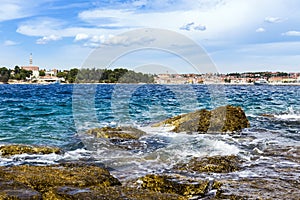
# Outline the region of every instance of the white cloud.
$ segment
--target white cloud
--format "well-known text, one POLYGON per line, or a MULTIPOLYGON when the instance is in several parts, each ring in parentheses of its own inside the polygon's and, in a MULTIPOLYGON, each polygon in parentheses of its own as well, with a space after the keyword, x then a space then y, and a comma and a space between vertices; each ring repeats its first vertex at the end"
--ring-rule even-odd
MULTIPOLYGON (((96 37, 92 39, 93 36, 103 35, 107 36, 110 34, 117 35, 120 33, 137 28, 151 27, 152 28, 162 28, 170 30, 178 31, 188 36, 197 41, 206 40, 230 41, 239 39, 245 41, 243 37, 247 37, 248 31, 255 30, 265 16, 276 16, 279 11, 286 12, 283 8, 285 2, 281 0, 271 4, 271 0, 255 0, 251 1, 229 0, 216 0, 212 1, 206 0, 201 0, 190 2, 184 5, 185 0, 165 1, 147 1, 142 0, 129 3, 117 4, 119 8, 111 9, 115 6, 103 7, 99 9, 86 10, 79 13, 78 17, 82 22, 89 23, 89 27, 83 27, 75 26, 70 22, 68 23, 62 20, 51 19, 47 18, 41 18, 21 24, 16 32, 29 36, 44 37, 51 35, 55 35, 61 38, 68 37, 73 37, 75 42, 86 41, 89 43, 104 43, 100 41, 94 42, 92 40, 101 40, 96 37), (137 9, 144 6, 156 9, 146 9, 142 11, 137 9), (168 4, 170 8, 164 9, 160 9, 162 5, 168 4), (130 7, 126 4, 136 4, 130 7), (200 35, 198 31, 203 31, 200 35)), ((276 22, 279 18, 270 17, 266 20, 276 22)))
POLYGON ((300 36, 300 31, 287 31, 289 32, 282 33, 282 35, 287 36, 300 36))
POLYGON ((7 40, 5 41, 4 41, 3 45, 6 46, 14 46, 20 44, 16 42, 11 40, 7 40))
POLYGON ((190 22, 192 23, 188 23, 184 25, 179 28, 181 30, 191 31, 192 30, 200 31, 204 31, 206 30, 206 26, 200 24, 196 26, 195 27, 195 22, 190 22))
POLYGON ((205 31, 206 30, 206 26, 202 25, 197 25, 199 26, 196 26, 195 25, 194 30, 205 31))
POLYGON ((41 38, 36 41, 37 44, 46 44, 51 41, 56 41, 61 39, 61 37, 56 35, 48 35, 50 36, 45 36, 41 38))
POLYGON ((97 48, 103 46, 125 46, 138 45, 142 45, 147 44, 155 40, 154 38, 139 36, 141 37, 129 37, 125 35, 116 35, 118 36, 110 35, 107 36, 103 35, 95 35, 89 38, 89 39, 85 44, 84 42, 84 46, 92 48, 97 48))
POLYGON ((190 31, 192 27, 194 24, 194 22, 190 22, 192 23, 188 23, 184 25, 181 27, 180 26, 180 30, 183 30, 190 31))
POLYGON ((75 36, 75 41, 87 40, 89 37, 89 35, 84 33, 80 33, 75 36))
POLYGON ((50 0, 37 1, 35 0, 25 0, 27 1, 21 0, 1 0, 0 13, 0 22, 10 20, 22 18, 33 16, 40 12, 42 9, 42 5, 50 0))
POLYGON ((256 31, 257 33, 261 33, 266 31, 265 28, 259 27, 261 28, 257 28, 256 31))
POLYGON ((279 23, 284 21, 286 20, 278 17, 271 17, 269 16, 265 18, 264 21, 268 23, 279 23))

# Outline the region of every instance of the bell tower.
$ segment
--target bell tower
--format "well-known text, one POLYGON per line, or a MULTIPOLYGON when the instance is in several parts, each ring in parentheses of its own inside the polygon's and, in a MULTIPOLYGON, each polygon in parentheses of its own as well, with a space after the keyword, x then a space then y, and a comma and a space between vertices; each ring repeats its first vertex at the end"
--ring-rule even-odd
POLYGON ((32 54, 32 53, 30 53, 29 64, 31 67, 33 63, 32 54))

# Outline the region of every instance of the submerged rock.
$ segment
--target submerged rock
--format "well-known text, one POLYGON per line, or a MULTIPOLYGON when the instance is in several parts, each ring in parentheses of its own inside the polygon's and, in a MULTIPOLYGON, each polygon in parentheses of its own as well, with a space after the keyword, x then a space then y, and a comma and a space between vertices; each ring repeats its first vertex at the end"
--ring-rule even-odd
POLYGON ((239 158, 237 156, 233 155, 228 155, 230 156, 216 156, 200 158, 195 158, 191 159, 188 163, 176 165, 175 169, 182 170, 198 172, 202 172, 223 173, 227 173, 236 171, 240 170, 240 166, 241 162, 239 158))
POLYGON ((273 118, 276 116, 272 114, 261 114, 262 117, 273 118))
POLYGON ((38 146, 24 145, 7 145, 3 146, 0 146, 0 154, 3 156, 10 156, 14 155, 27 153, 28 154, 49 154, 53 153, 57 154, 61 153, 61 149, 57 147, 38 146))
POLYGON ((194 112, 173 117, 168 119, 164 121, 153 125, 154 127, 165 126, 165 125, 174 127, 172 131, 177 132, 196 132, 200 133, 229 132, 233 132, 242 130, 244 128, 250 127, 250 124, 243 110, 239 107, 232 106, 230 105, 219 107, 211 111, 205 109, 199 110, 194 112))
POLYGON ((142 136, 146 134, 145 132, 133 127, 119 127, 115 128, 109 127, 104 127, 102 128, 97 128, 91 129, 86 132, 88 135, 92 135, 96 138, 84 138, 86 144, 90 144, 88 148, 92 147, 93 150, 104 147, 105 145, 108 149, 113 147, 117 149, 128 150, 141 150, 145 148, 145 144, 139 140, 142 136))
POLYGON ((153 175, 147 175, 139 179, 142 188, 157 192, 166 193, 172 193, 181 195, 186 196, 193 196, 195 195, 200 196, 204 196, 207 192, 210 185, 210 182, 207 180, 198 181, 192 180, 186 180, 171 176, 165 175, 157 175, 151 174, 153 175))
POLYGON ((119 127, 115 128, 109 127, 103 127, 101 128, 96 128, 88 130, 86 133, 94 136, 100 138, 107 138, 112 139, 116 138, 121 139, 132 139, 136 140, 146 134, 146 133, 136 128, 132 127, 119 127))

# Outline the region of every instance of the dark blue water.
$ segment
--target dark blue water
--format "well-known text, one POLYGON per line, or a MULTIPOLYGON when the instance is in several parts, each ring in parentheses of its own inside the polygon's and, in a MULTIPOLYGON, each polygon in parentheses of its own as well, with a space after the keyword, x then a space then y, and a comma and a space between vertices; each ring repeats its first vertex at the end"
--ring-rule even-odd
MULTIPOLYGON (((76 138, 77 127, 75 126, 72 105, 73 91, 74 85, 0 85, 0 139, 2 143, 46 144, 69 148, 73 145, 78 144, 78 138, 76 138)), ((90 98, 83 99, 83 105, 94 97, 95 103, 93 108, 89 107, 83 112, 95 112, 100 125, 117 125, 125 122, 125 118, 129 124, 144 126, 163 119, 169 117, 198 109, 205 108, 210 109, 215 107, 215 102, 212 98, 212 87, 205 85, 181 86, 151 85, 99 85, 95 86, 87 85, 83 85, 79 90, 85 98, 88 88, 96 87, 90 98)), ((300 86, 224 86, 218 89, 226 100, 222 102, 242 107, 250 120, 253 129, 280 130, 291 138, 299 139, 299 125, 300 95, 300 86), (279 116, 277 120, 266 118, 262 118, 260 114, 270 114, 279 116)))
MULTIPOLYGON (((237 172, 225 174, 206 174, 205 178, 242 180, 246 178, 254 181, 263 179, 275 184, 264 189, 249 186, 245 187, 226 188, 238 195, 251 194, 256 198, 258 193, 264 199, 282 197, 288 193, 292 195, 297 191, 297 187, 289 183, 298 183, 300 178, 300 86, 280 86, 268 85, 264 86, 208 85, 92 85, 0 85, 0 145, 15 143, 59 146, 64 150, 64 154, 34 155, 23 154, 10 157, 0 157, 0 166, 27 164, 47 165, 67 161, 76 161, 81 160, 104 164, 112 169, 111 173, 121 180, 133 179, 151 173, 174 173, 172 166, 182 162, 187 162, 190 158, 217 155, 237 155, 245 161, 241 170, 237 172), (151 124, 169 117, 203 108, 210 109, 227 104, 243 107, 252 127, 235 134, 178 134, 170 132, 166 127, 152 128, 151 124), (131 149, 120 149, 113 143, 106 140, 94 138, 84 133, 87 129, 102 126, 117 126, 128 125, 137 127, 148 133, 138 141, 143 148, 131 149)), ((191 178, 199 178, 203 175, 192 173, 191 178)))

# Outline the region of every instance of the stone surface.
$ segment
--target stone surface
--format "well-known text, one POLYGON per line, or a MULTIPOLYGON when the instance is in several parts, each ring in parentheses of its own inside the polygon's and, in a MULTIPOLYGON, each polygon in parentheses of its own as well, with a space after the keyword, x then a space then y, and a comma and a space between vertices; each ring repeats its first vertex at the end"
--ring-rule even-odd
POLYGON ((0 152, 1 156, 10 156, 14 155, 27 153, 28 154, 49 154, 54 153, 58 154, 62 152, 61 151, 59 148, 55 147, 40 146, 22 145, 6 145, 4 146, 0 146, 0 152))
POLYGON ((181 178, 171 176, 167 175, 160 175, 150 174, 152 175, 147 175, 139 179, 142 183, 141 182, 141 187, 145 189, 151 190, 156 192, 167 193, 171 193, 178 194, 184 196, 190 196, 195 195, 204 196, 206 193, 208 189, 209 185, 209 181, 207 180, 199 181, 189 180, 185 180, 181 178))
POLYGON ((115 128, 109 127, 104 127, 100 128, 97 128, 88 130, 86 133, 94 136, 99 138, 103 138, 116 139, 114 138, 123 139, 132 139, 136 140, 140 138, 141 136, 145 135, 145 132, 133 127, 119 127, 115 128))
POLYGON ((235 200, 258 199, 280 199, 299 200, 300 192, 300 181, 295 178, 292 180, 286 180, 279 177, 267 178, 268 179, 258 177, 254 178, 248 177, 250 178, 242 178, 238 180, 226 179, 228 180, 222 180, 223 185, 219 191, 216 195, 214 199, 231 199, 235 200))
POLYGON ((87 165, 83 163, 64 163, 59 165, 43 166, 29 166, 25 165, 21 166, 5 167, 0 167, 0 199, 31 199, 36 200, 42 199, 47 200, 51 199, 55 200, 72 199, 76 200, 113 199, 141 199, 148 200, 152 199, 163 200, 167 199, 174 200, 186 200, 187 198, 178 194, 158 192, 136 187, 136 185, 122 185, 117 179, 110 175, 109 171, 103 168, 93 165, 87 165))
POLYGON ((86 132, 87 135, 92 135, 95 137, 91 138, 84 137, 85 144, 88 144, 87 148, 91 150, 96 150, 99 146, 99 148, 103 148, 105 146, 108 148, 113 148, 125 150, 141 150, 145 148, 145 147, 144 143, 139 140, 142 136, 146 134, 145 132, 133 127, 119 127, 115 128, 109 127, 104 127, 100 128, 97 128, 91 129, 86 132))
POLYGON ((60 187, 52 188, 51 190, 44 194, 43 199, 72 199, 76 200, 80 199, 85 200, 109 200, 113 199, 126 200, 132 199, 133 200, 140 200, 138 199, 149 200, 155 199, 160 200, 188 200, 184 197, 176 194, 171 194, 154 192, 146 190, 139 189, 127 187, 118 186, 116 187, 100 187, 86 188, 64 187, 60 187))
POLYGON ((40 193, 32 189, 28 186, 24 185, 24 184, 9 180, 0 180, 0 199, 10 199, 29 200, 38 200, 42 199, 42 197, 40 193))
POLYGON ((240 131, 244 128, 250 127, 250 124, 243 110, 239 107, 228 105, 226 106, 222 106, 210 111, 204 109, 200 110, 194 112, 173 117, 168 119, 164 121, 153 125, 154 127, 165 126, 170 126, 174 127, 172 131, 177 132, 186 132, 209 133, 232 132, 240 131))
POLYGON ((217 156, 198 158, 192 158, 189 162, 184 164, 180 164, 175 167, 175 169, 190 171, 201 172, 224 173, 235 172, 233 171, 238 171, 240 168, 241 161, 240 160, 237 156, 231 155, 229 156, 217 156))
POLYGON ((117 179, 110 175, 109 171, 105 169, 95 166, 78 166, 75 164, 72 165, 68 164, 63 165, 45 166, 27 166, 27 165, 8 167, 0 167, 0 180, 7 181, 12 181, 16 183, 22 184, 38 192, 42 193, 46 192, 53 187, 62 186, 82 187, 97 186, 107 187, 116 185, 120 185, 120 183, 117 179))

